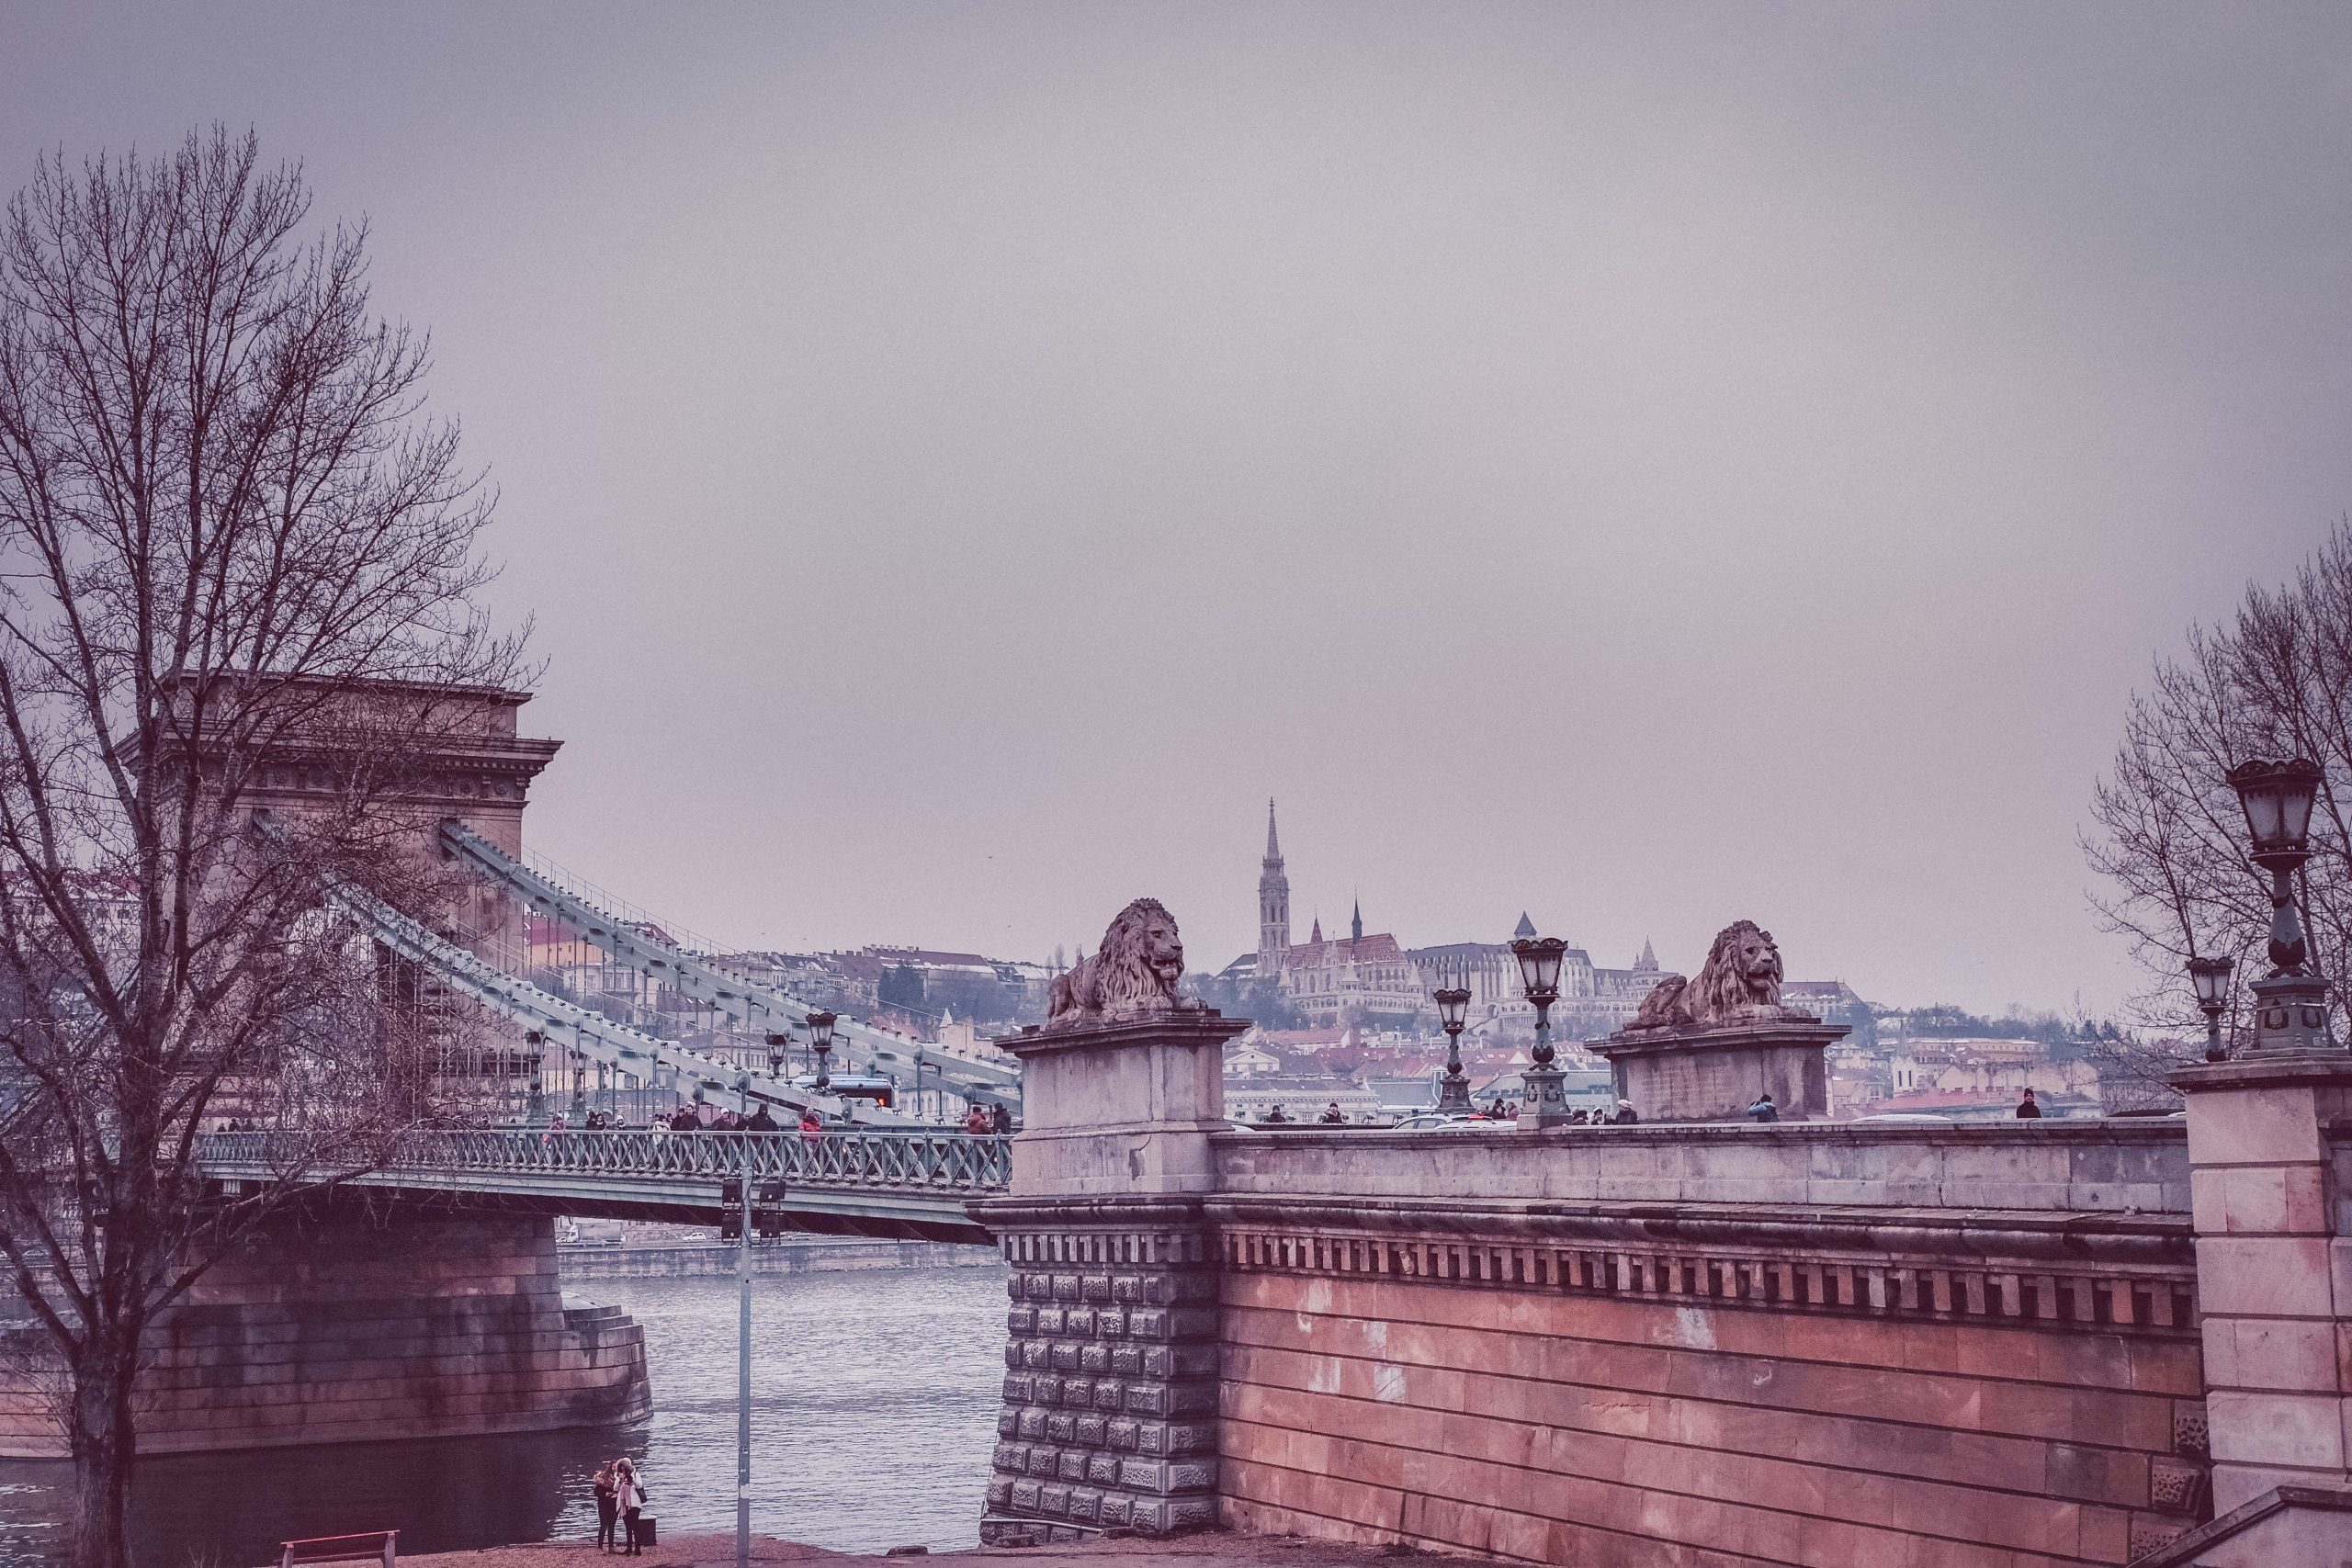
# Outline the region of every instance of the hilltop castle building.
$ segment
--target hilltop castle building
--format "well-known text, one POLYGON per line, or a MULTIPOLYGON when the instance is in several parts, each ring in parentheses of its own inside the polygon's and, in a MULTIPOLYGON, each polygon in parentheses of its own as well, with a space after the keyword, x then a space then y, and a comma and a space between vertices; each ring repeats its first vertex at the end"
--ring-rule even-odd
MULTIPOLYGON (((1305 943, 1291 942, 1290 885, 1279 842, 1274 802, 1270 799, 1267 835, 1258 889, 1259 937, 1257 951, 1236 959, 1219 978, 1246 985, 1271 982, 1318 1029, 1353 1023, 1395 1029, 1434 1015, 1429 994, 1439 986, 1457 985, 1471 990, 1473 1027, 1504 1020, 1532 1023, 1532 1010, 1524 1000, 1518 965, 1508 942, 1464 942, 1407 950, 1391 932, 1365 933, 1359 900, 1345 938, 1326 939, 1317 919, 1305 943)), ((1568 1039, 1597 1037, 1628 1021, 1663 974, 1647 942, 1632 969, 1597 969, 1587 952, 1572 945, 1565 956, 1560 983, 1562 998, 1553 1016, 1568 1039)), ((1527 913, 1521 913, 1513 937, 1537 934, 1527 913)))

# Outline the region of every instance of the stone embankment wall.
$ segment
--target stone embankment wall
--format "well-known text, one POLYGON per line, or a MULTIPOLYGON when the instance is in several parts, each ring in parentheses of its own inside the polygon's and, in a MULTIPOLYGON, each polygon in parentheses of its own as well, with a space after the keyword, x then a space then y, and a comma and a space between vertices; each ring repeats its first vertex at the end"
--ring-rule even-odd
MULTIPOLYGON (((539 1217, 372 1214, 356 1204, 279 1224, 216 1264, 154 1329, 141 1395, 140 1444, 149 1453, 540 1430, 624 1423, 650 1414, 642 1330, 616 1307, 563 1308, 551 1220, 539 1217)), ((62 1452, 62 1439, 46 1390, 57 1382, 37 1355, 13 1371, 0 1397, 0 1456, 41 1458, 62 1452)))
MULTIPOLYGON (((752 1249, 753 1271, 762 1275, 969 1266, 996 1267, 1000 1261, 995 1249, 985 1246, 919 1241, 878 1240, 806 1241, 787 1238, 754 1239, 752 1249)), ((731 1242, 691 1242, 648 1246, 564 1245, 558 1251, 560 1271, 565 1280, 734 1276, 739 1267, 738 1246, 731 1242)))
POLYGON ((1219 1191, 1204 1204, 1221 1255, 1223 1517, 1238 1528, 1369 1540, 1408 1540, 1536 1562, 2024 1565, 2122 1562, 2193 1525, 2204 1492, 2205 1426, 2187 1149, 2177 1122, 1984 1129, 1796 1126, 1579 1130, 1534 1139, 1315 1134, 1219 1138, 1219 1191))

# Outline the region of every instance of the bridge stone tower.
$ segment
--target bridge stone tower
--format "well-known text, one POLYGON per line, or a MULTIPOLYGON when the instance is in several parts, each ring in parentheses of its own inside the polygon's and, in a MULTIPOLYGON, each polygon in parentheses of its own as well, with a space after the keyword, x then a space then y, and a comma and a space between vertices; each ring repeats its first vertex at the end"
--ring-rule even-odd
POLYGON ((1138 899, 1106 935, 1102 947, 1057 987, 1052 1020, 998 1043, 1023 1062, 1026 1124, 1016 1141, 1010 1195, 973 1204, 972 1213, 996 1234, 1011 1270, 1007 1374, 981 1538, 987 1544, 1023 1544, 1113 1528, 1158 1536, 1216 1525, 1218 1508, 1217 1269, 1213 1233, 1201 1206, 1216 1181, 1210 1135, 1229 1129, 1222 1110, 1223 1044, 1250 1025, 1173 995, 1182 959, 1172 924, 1155 902, 1138 899), (1158 973, 1130 918, 1147 904, 1166 929, 1158 973))

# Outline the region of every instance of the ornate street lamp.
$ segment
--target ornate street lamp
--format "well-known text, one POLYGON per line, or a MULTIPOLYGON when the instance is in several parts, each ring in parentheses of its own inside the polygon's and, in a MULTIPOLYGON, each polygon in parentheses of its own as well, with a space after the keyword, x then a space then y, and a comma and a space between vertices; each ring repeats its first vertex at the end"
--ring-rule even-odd
POLYGON ((1549 1039, 1548 1010, 1558 996, 1558 981, 1566 944, 1559 938, 1521 938, 1512 942, 1512 952, 1520 965, 1526 998, 1536 1009, 1536 1041, 1532 1054, 1533 1065, 1522 1075, 1524 1087, 1519 1124, 1525 1131, 1566 1124, 1567 1111, 1565 1100, 1563 1071, 1554 1066, 1555 1053, 1549 1039))
POLYGON ((2198 1005, 2206 1017, 2208 1036, 2205 1057, 2208 1062, 2225 1061, 2227 1053, 2222 1039, 2221 1021, 2226 1007, 2233 961, 2227 957, 2190 957, 2186 964, 2194 985, 2198 1005))
POLYGON ((919 1042, 913 1054, 913 1060, 916 1078, 913 1114, 920 1121, 923 1115, 923 1102, 924 1073, 927 1061, 925 1047, 919 1042))
POLYGON ((588 1111, 585 1085, 586 1079, 586 1057, 584 1052, 576 1046, 569 1053, 571 1066, 572 1091, 570 1113, 571 1123, 575 1129, 585 1125, 588 1111))
POLYGON ((815 1089, 820 1093, 830 1089, 829 1058, 837 1015, 831 1010, 818 1010, 807 1014, 806 1021, 812 1033, 812 1047, 816 1059, 815 1089))
POLYGON ((2326 982, 2311 971, 2309 945, 2295 908, 2293 877, 2310 857, 2307 840, 2309 822, 2323 771, 2305 758, 2283 761, 2250 761, 2230 770, 2225 778, 2239 795, 2249 829, 2255 863, 2271 874, 2273 916, 2267 948, 2272 975, 2250 985, 2256 998, 2256 1032, 2251 1050, 2268 1053, 2334 1048, 2328 1027, 2326 982))
POLYGON ((1464 1028, 1464 1014, 1472 994, 1466 987, 1439 988, 1432 993, 1448 1044, 1448 1055, 1435 1109, 1445 1113, 1468 1114, 1472 1109, 1469 1088, 1459 1053, 1459 1037, 1464 1028))
POLYGON ((770 1032, 764 1036, 770 1077, 781 1078, 786 1063, 789 1037, 787 1033, 770 1032))

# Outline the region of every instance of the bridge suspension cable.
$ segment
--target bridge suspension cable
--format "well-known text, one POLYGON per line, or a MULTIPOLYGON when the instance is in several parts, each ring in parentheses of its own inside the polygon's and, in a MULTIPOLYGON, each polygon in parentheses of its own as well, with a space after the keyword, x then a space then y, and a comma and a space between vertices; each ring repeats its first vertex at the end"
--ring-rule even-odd
MULTIPOLYGON (((713 1008, 750 1028, 805 1040, 811 1004, 780 988, 763 985, 645 929, 652 922, 624 919, 542 873, 510 857, 460 821, 444 821, 441 840, 451 853, 483 874, 534 913, 557 919, 616 961, 658 976, 682 995, 713 1008)), ((1021 1082, 1018 1067, 926 1052, 923 1065, 934 1086, 967 1100, 1019 1105, 1021 1082)), ((838 1017, 833 1029, 847 1068, 911 1070, 918 1042, 848 1017, 838 1017)))
MULTIPOLYGON (((644 1082, 668 1085, 684 1098, 739 1094, 797 1111, 829 1100, 797 1089, 765 1073, 750 1072, 673 1042, 656 1038, 509 974, 356 888, 338 886, 332 896, 391 953, 426 968, 466 998, 549 1035, 555 1043, 644 1082)), ((899 1120, 877 1111, 876 1119, 899 1120)))

